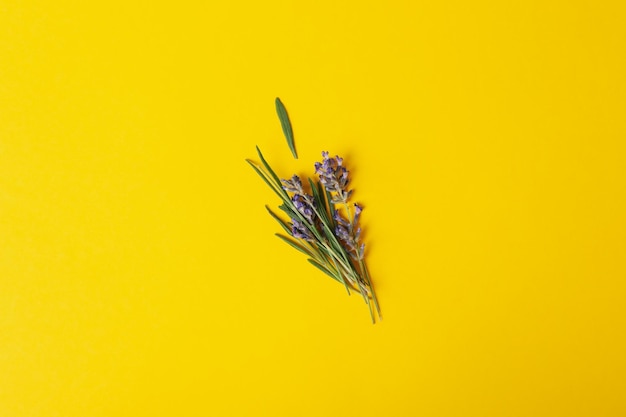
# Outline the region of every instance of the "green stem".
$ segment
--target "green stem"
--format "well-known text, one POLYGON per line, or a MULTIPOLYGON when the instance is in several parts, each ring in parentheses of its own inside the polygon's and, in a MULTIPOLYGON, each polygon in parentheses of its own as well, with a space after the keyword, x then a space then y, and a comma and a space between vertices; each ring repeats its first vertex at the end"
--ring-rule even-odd
MULTIPOLYGON (((358 243, 355 239, 353 242, 357 250, 356 254, 359 262, 359 266, 366 284, 369 288, 372 297, 373 303, 376 309, 379 319, 382 319, 382 317, 376 294, 370 277, 369 272, 363 258, 358 252, 358 243)), ((346 200, 344 203, 347 214, 350 222, 351 228, 353 227, 353 217, 349 205, 346 200)), ((370 304, 370 311, 372 315, 372 319, 374 320, 373 313, 372 309, 370 304)), ((354 238, 354 234, 352 237, 354 238)), ((353 232, 353 230, 350 231, 353 232)))
POLYGON ((375 291, 369 273, 368 269, 362 257, 359 261, 362 271, 364 271, 364 275, 366 279, 367 285, 369 286, 372 297, 373 302, 375 306, 379 319, 383 320, 382 319, 382 316, 380 308, 375 291))

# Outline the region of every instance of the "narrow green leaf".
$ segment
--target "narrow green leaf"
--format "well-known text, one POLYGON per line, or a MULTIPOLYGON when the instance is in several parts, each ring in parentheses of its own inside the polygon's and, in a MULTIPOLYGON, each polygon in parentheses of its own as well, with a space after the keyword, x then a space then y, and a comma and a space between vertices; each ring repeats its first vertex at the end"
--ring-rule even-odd
POLYGON ((282 182, 281 180, 267 162, 258 146, 256 146, 256 149, 259 157, 263 165, 270 175, 275 182, 277 186, 282 192, 282 193, 286 195, 286 193, 283 189, 282 186, 282 182))
POLYGON ((319 206, 320 201, 318 193, 318 190, 314 182, 311 178, 308 178, 308 181, 314 198, 315 202, 317 202, 319 206))
POLYGON ((269 213, 281 226, 289 235, 291 232, 291 231, 286 222, 282 219, 269 208, 269 206, 265 205, 266 209, 269 213))
POLYGON ((333 214, 331 209, 333 205, 331 204, 328 196, 328 192, 321 182, 317 182, 319 201, 322 208, 327 215, 329 221, 328 223, 333 227, 331 227, 334 231, 334 227, 333 214))
POLYGON ((335 280, 343 284, 343 282, 333 274, 325 267, 313 259, 308 258, 310 259, 307 260, 314 266, 335 280))
POLYGON ((341 282, 345 287, 348 295, 351 295, 350 289, 351 285, 346 277, 344 277, 342 272, 339 266, 336 261, 332 256, 328 256, 327 260, 326 258, 326 263, 330 263, 334 266, 334 270, 337 271, 337 275, 339 282, 341 282))
POLYGON ((301 244, 287 237, 277 233, 276 236, 295 249, 311 257, 315 257, 315 255, 305 247, 301 244))
POLYGON ((294 139, 293 132, 290 120, 286 108, 278 96, 275 100, 277 114, 279 118, 284 135, 287 141, 289 147, 294 158, 298 159, 297 153, 295 149, 294 139))
POLYGON ((259 155, 261 162, 269 174, 276 184, 274 191, 284 201, 290 201, 289 194, 283 188, 283 184, 279 177, 276 174, 272 168, 267 162, 261 151, 257 145, 256 150, 259 155))
POLYGON ((321 182, 317 181, 319 182, 316 183, 318 188, 318 193, 320 196, 320 200, 323 204, 323 208, 327 208, 326 199, 326 194, 327 190, 326 189, 321 182))
POLYGON ((333 203, 332 202, 332 198, 331 194, 328 190, 324 189, 325 201, 326 204, 329 210, 331 226, 334 231, 336 227, 335 214, 335 208, 333 203))
POLYGON ((280 188, 275 184, 272 183, 269 177, 270 174, 263 171, 263 170, 259 165, 248 159, 246 159, 246 163, 247 161, 257 173, 276 194, 282 199, 284 203, 289 203, 290 199, 288 195, 282 188, 282 185, 280 188))
POLYGON ((297 216, 293 208, 286 204, 283 204, 277 207, 284 212, 291 218, 297 218, 297 216))
MULTIPOLYGON (((334 234, 334 228, 332 220, 328 218, 328 213, 324 207, 320 207, 317 211, 318 217, 320 218, 322 225, 322 232, 328 242, 338 256, 341 256, 346 264, 350 264, 349 256, 334 234)), ((320 194, 320 190, 310 177, 309 182, 315 200, 320 204, 324 204, 324 199, 320 194)))
POLYGON ((252 161, 248 159, 246 159, 246 160, 255 171, 266 183, 271 188, 276 192, 275 186, 271 183, 267 177, 263 172, 259 166, 252 161))
POLYGON ((328 218, 327 212, 325 209, 324 203, 323 196, 319 194, 319 190, 317 186, 311 178, 308 178, 308 181, 311 188, 312 192, 318 211, 319 216, 321 221, 328 224, 328 218))

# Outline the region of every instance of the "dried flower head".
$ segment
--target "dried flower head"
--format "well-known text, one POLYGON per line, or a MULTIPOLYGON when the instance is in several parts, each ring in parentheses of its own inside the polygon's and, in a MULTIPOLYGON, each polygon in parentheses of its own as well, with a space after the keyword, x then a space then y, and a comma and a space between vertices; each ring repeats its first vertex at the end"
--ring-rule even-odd
POLYGON ((288 192, 293 193, 300 194, 304 194, 303 188, 301 180, 298 175, 293 175, 291 179, 288 180, 284 179, 281 180, 283 185, 282 188, 288 192))
POLYGON ((313 202, 313 197, 309 195, 303 194, 296 194, 291 198, 295 208, 301 213, 310 224, 314 224, 315 215, 313 202))
POLYGON ((292 236, 298 239, 302 239, 311 242, 315 240, 309 229, 305 225, 305 224, 297 219, 291 219, 291 232, 292 236))
POLYGON ((363 243, 359 244, 361 232, 360 226, 358 225, 359 219, 362 209, 358 204, 354 204, 355 214, 351 223, 343 217, 338 211, 335 211, 334 218, 337 224, 335 230, 335 234, 349 253, 352 258, 359 261, 363 259, 365 246, 363 243))
POLYGON ((343 159, 338 156, 331 158, 329 156, 329 152, 325 151, 322 152, 323 162, 315 162, 315 171, 319 178, 320 182, 324 185, 325 189, 332 193, 332 203, 346 203, 352 194, 352 190, 348 190, 347 186, 349 182, 349 172, 343 165, 343 159))

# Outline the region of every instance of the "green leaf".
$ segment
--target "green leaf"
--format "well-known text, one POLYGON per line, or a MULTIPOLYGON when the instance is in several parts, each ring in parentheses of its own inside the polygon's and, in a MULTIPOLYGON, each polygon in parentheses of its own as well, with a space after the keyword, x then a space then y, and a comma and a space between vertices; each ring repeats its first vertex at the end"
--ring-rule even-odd
POLYGON ((332 202, 332 198, 331 194, 328 190, 324 189, 325 201, 327 205, 329 210, 331 226, 334 231, 337 225, 335 219, 335 211, 336 211, 333 203, 332 202))
POLYGON ((278 97, 275 99, 276 109, 282 128, 283 132, 293 156, 296 160, 298 157, 295 148, 293 132, 290 120, 286 109, 284 105, 278 97))
POLYGON ((319 206, 321 202, 319 198, 318 191, 317 187, 314 182, 311 178, 308 178, 309 185, 311 189, 315 202, 319 203, 317 205, 319 206))
POLYGON ((295 208, 292 208, 291 205, 283 204, 277 207, 284 212, 291 218, 297 218, 297 215, 295 211, 295 208))
MULTIPOLYGON (((246 163, 247 161, 257 173, 266 183, 285 203, 289 203, 291 201, 287 193, 282 189, 282 185, 279 185, 271 182, 272 178, 275 182, 278 178, 269 166, 263 159, 264 164, 270 171, 269 173, 265 172, 259 165, 249 159, 246 159, 246 163)), ((257 150, 260 152, 257 146, 257 150)))
POLYGON ((324 266, 313 259, 308 258, 310 259, 307 260, 314 266, 335 280, 343 284, 344 282, 341 281, 337 276, 333 274, 324 266))
POLYGON ((346 264, 350 264, 349 256, 338 240, 334 233, 333 220, 328 218, 328 213, 324 205, 324 197, 320 194, 322 189, 317 186, 313 180, 309 178, 309 183, 314 197, 318 204, 318 208, 317 213, 322 224, 322 232, 331 247, 338 256, 341 256, 346 264))
POLYGON ((318 193, 317 191, 319 197, 318 200, 320 204, 321 208, 325 213, 328 220, 328 223, 332 226, 331 229, 334 230, 333 214, 330 208, 332 208, 332 204, 331 204, 328 196, 328 192, 325 188, 321 182, 317 182, 318 193))
POLYGON ((291 232, 291 231, 286 222, 282 219, 269 208, 269 206, 265 205, 266 209, 269 213, 281 226, 289 235, 291 232))
POLYGON ((276 236, 295 249, 311 257, 315 257, 315 255, 305 247, 301 244, 287 237, 277 233, 276 236))
POLYGON ((314 181, 309 178, 309 182, 312 192, 314 198, 316 203, 318 216, 323 226, 322 229, 322 233, 326 238, 331 246, 335 246, 334 227, 332 227, 332 219, 329 219, 328 214, 326 207, 324 194, 320 191, 324 188, 318 187, 319 183, 316 185, 314 181))
POLYGON ((259 156, 259 158, 263 164, 263 165, 267 171, 272 177, 276 183, 280 188, 282 191, 283 184, 278 176, 270 166, 265 159, 265 158, 257 145, 256 150, 256 151, 259 156))
POLYGON ((275 187, 269 180, 265 174, 259 166, 252 161, 248 159, 246 159, 246 160, 255 171, 266 183, 266 184, 276 192, 277 192, 276 188, 275 187))

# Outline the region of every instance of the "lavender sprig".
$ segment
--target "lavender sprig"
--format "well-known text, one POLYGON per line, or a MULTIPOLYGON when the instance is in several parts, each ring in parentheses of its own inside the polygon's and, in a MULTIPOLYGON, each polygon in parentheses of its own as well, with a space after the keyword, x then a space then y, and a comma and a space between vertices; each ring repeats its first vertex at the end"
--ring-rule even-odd
POLYGON ((332 201, 334 203, 346 203, 352 194, 352 190, 347 190, 347 185, 349 182, 348 171, 343 165, 343 159, 338 156, 329 159, 329 153, 326 151, 322 151, 323 161, 315 163, 315 171, 318 176, 320 181, 329 192, 334 193, 332 201))
POLYGON ((360 242, 361 229, 358 223, 362 211, 362 207, 356 203, 354 205, 355 213, 353 218, 348 202, 354 191, 347 188, 349 181, 349 173, 347 169, 343 164, 343 159, 337 155, 333 158, 329 157, 329 152, 322 151, 323 162, 315 162, 316 173, 327 192, 331 197, 329 204, 333 205, 343 204, 350 221, 345 220, 337 209, 333 210, 333 217, 337 225, 335 232, 350 255, 358 264, 359 272, 366 286, 370 289, 375 307, 380 317, 380 310, 377 298, 373 289, 368 269, 365 263, 364 256, 365 245, 360 242))
POLYGON ((304 185, 299 176, 295 175, 288 179, 280 179, 269 165, 258 147, 257 151, 261 164, 247 160, 254 170, 279 197, 283 203, 278 207, 289 217, 288 222, 279 216, 266 206, 269 213, 281 226, 288 235, 276 234, 280 239, 307 256, 310 263, 332 278, 344 285, 348 293, 352 290, 359 292, 369 307, 372 322, 382 318, 377 299, 364 258, 365 246, 361 241, 361 230, 359 223, 362 207, 356 203, 350 206, 349 201, 353 191, 347 188, 349 181, 349 173, 339 156, 330 157, 328 152, 322 152, 323 161, 314 163, 318 181, 308 178, 304 185))

